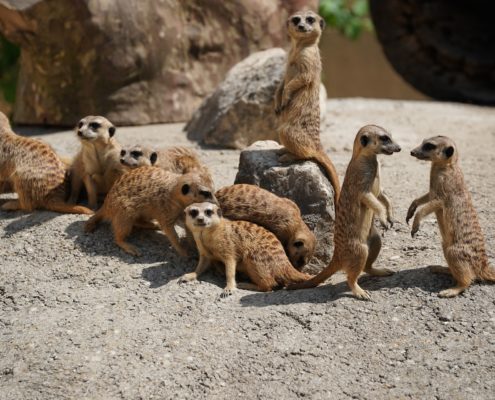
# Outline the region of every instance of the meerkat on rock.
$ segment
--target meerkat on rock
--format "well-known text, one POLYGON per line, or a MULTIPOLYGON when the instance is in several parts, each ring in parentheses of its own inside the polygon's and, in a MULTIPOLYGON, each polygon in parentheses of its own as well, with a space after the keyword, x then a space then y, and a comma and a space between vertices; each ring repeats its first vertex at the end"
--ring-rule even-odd
POLYGON ((319 95, 321 79, 321 62, 318 44, 325 22, 320 16, 311 11, 303 11, 290 16, 287 22, 288 31, 291 41, 291 47, 288 57, 285 75, 275 94, 275 111, 279 116, 279 141, 285 147, 280 158, 281 162, 296 160, 314 160, 324 168, 333 187, 335 195, 335 204, 337 204, 341 189, 337 173, 332 162, 325 152, 320 141, 320 114, 319 95))
POLYGON ((8 201, 1 206, 3 210, 12 210, 32 211, 36 209, 44 209, 63 213, 92 214, 92 211, 85 207, 67 204, 65 202, 68 183, 68 174, 66 166, 49 145, 35 139, 20 136, 14 133, 6 116, 0 112, 0 184, 6 191, 14 192, 18 195, 18 199, 8 201))
POLYGON ((388 132, 379 126, 368 125, 361 128, 355 138, 352 157, 347 169, 337 210, 334 231, 334 253, 330 264, 317 275, 305 282, 288 286, 289 289, 309 288, 317 286, 338 271, 342 269, 346 271, 348 284, 354 295, 359 299, 370 300, 370 295, 358 285, 358 277, 363 271, 371 275, 380 276, 390 275, 394 272, 387 269, 380 269, 373 267, 381 248, 381 237, 373 225, 374 215, 378 218, 382 227, 388 230, 388 224, 393 224, 393 214, 391 202, 382 189, 380 179, 380 168, 377 156, 381 154, 390 155, 401 150, 399 145, 394 142, 388 132))
POLYGON ((215 193, 224 217, 233 220, 245 220, 262 226, 275 234, 285 248, 287 255, 293 266, 299 269, 309 262, 314 252, 316 244, 316 238, 301 218, 301 213, 297 205, 289 199, 280 197, 255 185, 241 184, 237 184, 220 189, 215 193))
POLYGON ((452 275, 456 282, 456 286, 439 292, 439 297, 455 297, 469 287, 473 281, 477 279, 495 282, 495 269, 489 265, 485 247, 485 242, 476 211, 473 206, 471 196, 464 182, 464 178, 458 162, 459 157, 457 147, 451 138, 443 136, 437 136, 426 140, 419 146, 411 151, 411 155, 421 160, 431 161, 430 184, 429 192, 413 201, 408 210, 406 219, 407 223, 414 216, 411 234, 413 238, 419 229, 421 220, 430 214, 435 212, 442 240, 443 252, 449 267, 434 266, 430 269, 434 272, 446 273, 452 275))
POLYGON ((147 221, 156 220, 162 230, 178 253, 183 256, 187 255, 186 251, 181 245, 174 226, 178 218, 182 216, 184 208, 193 203, 207 201, 215 201, 212 188, 205 184, 197 174, 191 173, 180 175, 168 172, 156 167, 146 166, 131 170, 120 177, 111 188, 101 208, 86 222, 85 231, 90 232, 94 230, 100 221, 105 220, 111 221, 116 244, 128 253, 136 256, 140 255, 139 251, 132 245, 124 240, 131 232, 133 227, 147 221))
POLYGON ((221 297, 229 296, 237 287, 249 290, 270 291, 294 282, 306 281, 310 276, 295 269, 288 259, 282 245, 273 233, 258 225, 245 221, 231 221, 222 217, 222 211, 217 205, 206 202, 191 205, 185 209, 186 219, 186 225, 193 234, 200 256, 198 265, 195 271, 184 275, 180 281, 184 282, 196 280, 201 274, 209 268, 213 261, 219 261, 224 264, 227 283, 221 297), (253 283, 237 284, 235 278, 236 271, 246 274, 253 283))
POLYGON ((90 208, 96 209, 98 201, 98 193, 106 194, 122 173, 120 158, 121 147, 114 137, 116 130, 112 123, 102 116, 87 116, 79 121, 76 129, 77 135, 81 143, 81 149, 74 159, 71 168, 71 192, 69 203, 73 204, 77 202, 83 184, 86 189, 88 197, 88 204, 90 208))

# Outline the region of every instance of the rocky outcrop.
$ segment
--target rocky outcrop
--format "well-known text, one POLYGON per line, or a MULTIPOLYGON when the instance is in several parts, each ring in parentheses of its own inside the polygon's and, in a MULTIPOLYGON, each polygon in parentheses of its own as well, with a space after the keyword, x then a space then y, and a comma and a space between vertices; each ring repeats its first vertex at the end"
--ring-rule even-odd
MULTIPOLYGON (((254 53, 234 66, 228 73, 225 79, 211 95, 206 98, 185 127, 189 139, 199 141, 205 144, 241 149, 259 140, 277 140, 277 118, 274 112, 273 105, 274 94, 284 74, 287 56, 285 51, 279 47, 254 53)), ((325 116, 326 104, 326 90, 322 84, 320 90, 320 103, 321 115, 325 116)))
POLYGON ((279 196, 288 198, 293 201, 299 206, 303 219, 316 236, 317 244, 315 255, 307 270, 311 272, 317 272, 330 262, 333 252, 333 230, 335 218, 334 195, 333 188, 323 172, 317 164, 311 161, 307 161, 289 164, 279 164, 277 150, 283 147, 273 141, 260 141, 253 144, 241 152, 239 170, 234 183, 245 183, 257 185, 279 196))

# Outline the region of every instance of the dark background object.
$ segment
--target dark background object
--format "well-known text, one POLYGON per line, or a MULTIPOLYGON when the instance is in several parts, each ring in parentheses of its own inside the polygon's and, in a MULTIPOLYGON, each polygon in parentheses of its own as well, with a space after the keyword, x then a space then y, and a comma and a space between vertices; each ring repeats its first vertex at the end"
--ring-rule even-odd
POLYGON ((385 55, 400 75, 413 86, 429 96, 443 100, 470 102, 481 104, 495 104, 495 24, 494 19, 495 3, 481 0, 466 1, 462 0, 370 0, 370 9, 377 36, 382 45, 385 55))

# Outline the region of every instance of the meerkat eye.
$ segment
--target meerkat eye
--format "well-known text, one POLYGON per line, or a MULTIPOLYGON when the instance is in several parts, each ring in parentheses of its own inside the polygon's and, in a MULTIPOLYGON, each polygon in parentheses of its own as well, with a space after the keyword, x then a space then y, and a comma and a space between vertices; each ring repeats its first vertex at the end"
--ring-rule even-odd
POLYGON ((98 130, 101 126, 101 124, 96 122, 92 122, 88 125, 90 129, 94 130, 98 130))
POLYGON ((294 247, 297 247, 298 248, 303 246, 305 244, 301 241, 298 241, 294 242, 294 247))
POLYGON ((380 141, 383 143, 389 143, 391 141, 389 137, 385 135, 381 136, 380 137, 380 141))
POLYGON ((82 120, 80 123, 79 121, 78 128, 82 128, 83 124, 82 120))
POLYGON ((120 155, 122 157, 126 155, 126 150, 121 150, 120 155))
POLYGON ((306 19, 306 22, 311 25, 315 22, 315 18, 310 16, 311 17, 307 17, 306 19))
POLYGON ((189 215, 193 218, 197 217, 199 213, 200 212, 196 209, 192 209, 191 211, 190 209, 189 215))
POLYGON ((425 151, 431 151, 437 148, 436 147, 434 144, 430 143, 426 143, 422 146, 422 150, 425 151))
POLYGON ((205 212, 205 214, 209 217, 211 217, 213 214, 213 210, 209 209, 208 208, 205 212))
POLYGON ((299 17, 293 17, 291 20, 291 21, 294 25, 298 25, 301 20, 301 18, 299 17))
POLYGON ((136 159, 142 156, 142 152, 140 151, 138 151, 134 150, 136 151, 131 151, 131 153, 130 153, 132 157, 136 159))

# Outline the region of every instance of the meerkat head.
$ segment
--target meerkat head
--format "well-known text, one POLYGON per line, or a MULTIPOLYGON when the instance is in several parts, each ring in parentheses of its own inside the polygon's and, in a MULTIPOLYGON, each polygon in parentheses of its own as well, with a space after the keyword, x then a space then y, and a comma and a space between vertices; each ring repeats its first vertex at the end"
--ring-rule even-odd
POLYGON ((325 23, 324 19, 314 12, 309 10, 304 11, 300 11, 290 16, 287 21, 288 34, 293 39, 297 41, 302 41, 317 42, 325 26, 325 23))
POLYGON ((310 234, 310 232, 301 231, 296 233, 289 241, 287 250, 289 258, 292 264, 295 268, 299 269, 308 264, 313 255, 315 248, 316 243, 314 235, 310 234))
POLYGON ((155 165, 158 157, 157 152, 135 145, 137 146, 128 146, 121 149, 120 156, 120 163, 124 166, 132 169, 143 166, 151 166, 155 165))
POLYGON ((186 220, 186 226, 192 231, 199 229, 205 229, 210 228, 216 226, 221 222, 222 218, 222 212, 219 206, 215 204, 208 202, 203 202, 201 203, 194 203, 188 206, 184 211, 186 220))
POLYGON ((415 157, 421 160, 431 161, 434 163, 445 164, 449 164, 457 161, 458 155, 456 146, 452 139, 444 136, 436 136, 425 140, 424 140, 421 145, 411 151, 411 156, 415 157))
POLYGON ((205 183, 201 176, 194 172, 185 174, 179 177, 176 185, 174 198, 180 201, 184 207, 194 203, 211 202, 217 204, 218 203, 213 193, 213 189, 209 185, 205 183))
POLYGON ((364 154, 376 155, 381 154, 391 155, 395 152, 401 152, 401 147, 393 141, 391 134, 381 127, 374 125, 366 125, 359 130, 357 134, 354 142, 353 155, 364 154))
POLYGON ((76 132, 79 139, 83 141, 101 141, 105 143, 108 143, 110 139, 115 135, 116 129, 111 122, 104 117, 100 116, 87 116, 80 120, 76 128, 76 132))

